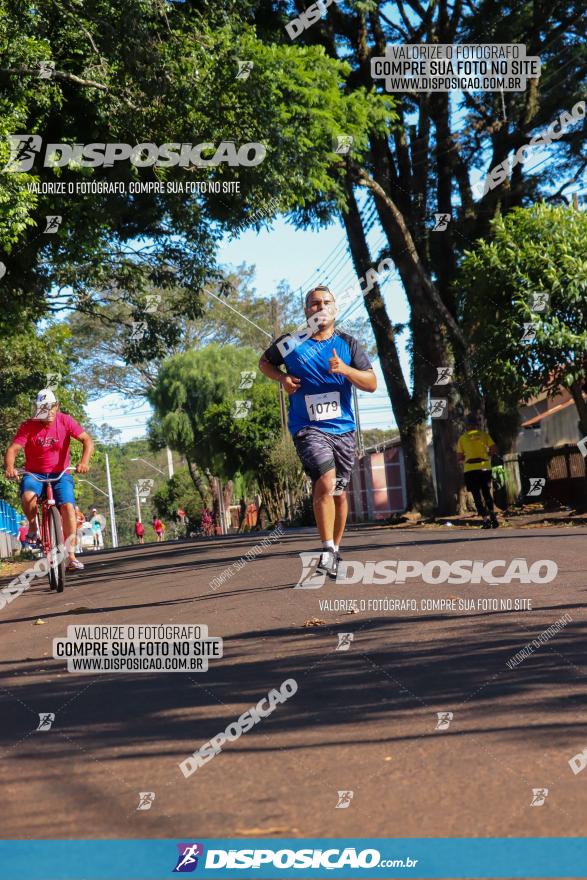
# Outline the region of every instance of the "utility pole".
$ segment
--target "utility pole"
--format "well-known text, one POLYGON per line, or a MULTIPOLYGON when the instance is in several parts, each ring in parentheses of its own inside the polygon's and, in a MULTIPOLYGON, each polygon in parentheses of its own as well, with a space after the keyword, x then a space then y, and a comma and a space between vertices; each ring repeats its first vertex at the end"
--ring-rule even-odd
POLYGON ((222 484, 219 478, 215 478, 215 482, 218 495, 221 534, 225 535, 227 532, 224 499, 223 493, 222 484))
MULTIPOLYGON (((281 383, 279 385, 279 399, 280 417, 283 437, 286 438, 288 435, 286 394, 281 383)), ((270 304, 271 325, 274 339, 280 335, 277 304, 276 298, 272 296, 270 304)), ((286 507, 285 514, 286 518, 291 517, 293 513, 293 507, 288 478, 286 476, 285 483, 286 492, 285 495, 286 507)))
POLYGON ((169 480, 173 477, 174 473, 174 467, 173 463, 172 452, 170 448, 166 446, 167 460, 169 480))
POLYGON ((113 497, 108 454, 106 452, 105 457, 105 461, 106 475, 108 495, 110 515, 110 519, 112 542, 113 549, 118 547, 118 542, 113 497))
POLYGON ((355 412, 356 424, 356 441, 359 457, 362 457, 364 453, 364 449, 361 425, 360 420, 359 402, 356 388, 353 384, 352 388, 353 400, 355 412))
POLYGON ((138 485, 139 484, 135 483, 135 491, 136 509, 138 521, 142 523, 141 512, 141 507, 139 493, 138 485))
MULTIPOLYGON (((287 408, 285 396, 285 392, 282 385, 279 383, 279 397, 280 417, 282 429, 282 433, 286 436, 287 434, 287 408)), ((277 300, 272 296, 270 303, 270 311, 272 330, 274 339, 280 335, 278 320, 277 300)))

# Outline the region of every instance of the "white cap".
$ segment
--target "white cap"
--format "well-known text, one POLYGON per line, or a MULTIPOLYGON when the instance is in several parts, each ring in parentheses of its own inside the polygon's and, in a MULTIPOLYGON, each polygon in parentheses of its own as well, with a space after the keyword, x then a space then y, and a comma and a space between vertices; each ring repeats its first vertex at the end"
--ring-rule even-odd
POLYGON ((54 393, 51 389, 47 388, 40 391, 37 395, 35 401, 35 408, 33 418, 38 419, 46 418, 49 414, 50 409, 57 403, 57 400, 54 393))

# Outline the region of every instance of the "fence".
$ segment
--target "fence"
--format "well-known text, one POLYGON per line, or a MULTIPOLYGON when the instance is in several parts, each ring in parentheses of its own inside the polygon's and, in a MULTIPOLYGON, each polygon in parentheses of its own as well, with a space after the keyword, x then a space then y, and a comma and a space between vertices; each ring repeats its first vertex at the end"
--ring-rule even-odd
POLYGON ((21 516, 14 508, 5 501, 0 499, 0 559, 5 558, 12 557, 15 551, 20 545, 18 541, 18 533, 21 516))
POLYGON ((519 454, 519 467, 523 494, 527 493, 530 479, 540 477, 547 479, 540 500, 550 504, 560 504, 580 509, 587 509, 587 476, 585 460, 575 443, 562 446, 524 452, 519 454))

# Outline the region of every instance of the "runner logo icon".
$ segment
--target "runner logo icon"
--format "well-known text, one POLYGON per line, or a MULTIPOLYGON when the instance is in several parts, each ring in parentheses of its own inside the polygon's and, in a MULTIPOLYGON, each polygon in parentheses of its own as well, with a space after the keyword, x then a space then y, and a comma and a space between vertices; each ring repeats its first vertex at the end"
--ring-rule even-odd
POLYGON ((349 808, 351 804, 351 801, 354 795, 354 791, 350 790, 338 790, 338 802, 335 808, 342 809, 349 808))
POLYGON ((139 792, 139 803, 136 809, 138 811, 150 810, 155 798, 155 792, 139 792))
POLYGON ((27 135, 9 135, 8 139, 10 144, 11 153, 9 161, 5 167, 5 170, 23 172, 30 170, 32 167, 36 156, 40 151, 42 144, 42 138, 38 135, 27 135))
POLYGON ((533 794, 530 806, 541 806, 544 804, 549 792, 549 789, 543 788, 532 789, 533 794))
POLYGON ((316 572, 315 567, 320 558, 320 553, 312 552, 300 552, 300 556, 302 563, 302 573, 295 589, 316 589, 321 588, 324 584, 326 576, 324 572, 316 572))
POLYGON ((174 873, 185 873, 195 871, 198 864, 198 857, 203 856, 203 845, 198 843, 181 843, 176 845, 179 853, 176 866, 173 870, 174 873))
POLYGON ((45 731, 50 730, 55 719, 55 713, 39 713, 39 724, 35 731, 45 731))
POLYGON ((435 730, 445 730, 449 728, 452 720, 454 716, 452 712, 437 712, 437 717, 438 719, 435 730))

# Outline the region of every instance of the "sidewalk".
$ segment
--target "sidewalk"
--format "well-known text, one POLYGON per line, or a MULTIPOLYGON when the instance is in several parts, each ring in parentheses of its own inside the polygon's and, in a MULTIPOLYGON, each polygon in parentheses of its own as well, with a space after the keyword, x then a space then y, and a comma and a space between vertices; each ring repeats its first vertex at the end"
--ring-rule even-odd
MULTIPOLYGON (((527 504, 522 507, 503 511, 497 510, 500 528, 539 528, 543 526, 587 526, 587 513, 579 513, 575 510, 564 509, 554 510, 546 510, 539 504, 527 504)), ((417 514, 398 515, 397 522, 388 522, 384 528, 404 528, 414 526, 429 528, 450 528, 451 526, 461 528, 481 528, 481 517, 476 513, 456 514, 452 516, 420 518, 417 514)))
MULTIPOLYGON (((506 511, 496 510, 501 528, 533 528, 558 526, 565 527, 576 525, 581 526, 587 525, 587 513, 580 513, 571 509, 545 510, 541 505, 535 504, 512 509, 506 511)), ((405 514, 397 514, 387 521, 366 523, 349 523, 349 530, 365 528, 397 529, 416 528, 428 528, 432 529, 456 527, 461 528, 480 528, 481 520, 477 512, 468 512, 464 514, 440 517, 423 517, 419 514, 409 512, 405 514)))

